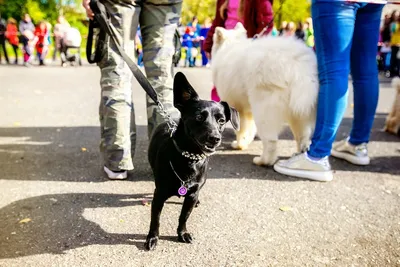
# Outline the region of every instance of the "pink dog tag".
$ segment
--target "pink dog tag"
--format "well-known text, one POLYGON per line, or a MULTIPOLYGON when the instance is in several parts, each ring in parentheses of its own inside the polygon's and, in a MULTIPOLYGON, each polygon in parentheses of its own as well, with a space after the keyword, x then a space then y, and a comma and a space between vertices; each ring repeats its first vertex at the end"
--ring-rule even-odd
POLYGON ((187 189, 183 184, 178 190, 178 194, 181 196, 183 196, 187 194, 187 189))

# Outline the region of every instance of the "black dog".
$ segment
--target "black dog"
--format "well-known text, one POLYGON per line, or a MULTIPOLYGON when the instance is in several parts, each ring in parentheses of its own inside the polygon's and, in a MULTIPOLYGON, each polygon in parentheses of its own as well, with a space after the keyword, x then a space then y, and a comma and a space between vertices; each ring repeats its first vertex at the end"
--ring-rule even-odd
POLYGON ((214 153, 221 142, 221 135, 227 122, 230 120, 235 130, 239 129, 239 113, 225 102, 218 103, 213 101, 200 100, 197 94, 187 80, 183 73, 179 72, 174 77, 174 106, 180 111, 181 115, 176 131, 171 135, 167 123, 160 124, 155 130, 150 142, 148 154, 148 158, 155 177, 155 188, 151 211, 151 220, 149 233, 144 247, 148 250, 154 250, 157 244, 159 235, 160 216, 165 201, 172 196, 185 196, 177 230, 179 242, 192 243, 192 237, 186 228, 186 223, 194 207, 198 202, 199 192, 206 180, 205 175, 208 163, 208 156, 214 153))

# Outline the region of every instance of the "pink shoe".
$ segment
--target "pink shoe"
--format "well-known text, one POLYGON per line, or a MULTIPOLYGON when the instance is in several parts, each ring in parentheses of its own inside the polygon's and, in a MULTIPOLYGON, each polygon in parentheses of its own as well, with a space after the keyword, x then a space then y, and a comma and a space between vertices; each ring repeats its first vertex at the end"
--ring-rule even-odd
POLYGON ((217 92, 217 90, 215 86, 212 88, 211 95, 211 100, 218 102, 220 102, 220 98, 217 92))

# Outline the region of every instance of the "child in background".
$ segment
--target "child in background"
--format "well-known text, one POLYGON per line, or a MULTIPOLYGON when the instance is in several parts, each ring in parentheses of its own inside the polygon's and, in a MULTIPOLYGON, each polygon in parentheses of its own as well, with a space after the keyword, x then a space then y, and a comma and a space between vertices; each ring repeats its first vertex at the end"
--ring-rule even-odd
POLYGON ((14 51, 15 57, 15 59, 14 64, 18 64, 18 51, 19 43, 18 32, 17 23, 15 19, 11 18, 7 20, 9 21, 8 22, 6 32, 6 38, 7 38, 9 43, 12 45, 14 51))
POLYGON ((35 45, 40 64, 40 66, 44 66, 44 60, 47 54, 48 50, 48 31, 46 23, 43 21, 41 21, 36 28, 34 33, 36 46, 35 45))
POLYGON ((189 63, 189 67, 194 67, 195 63, 194 59, 197 55, 196 50, 195 43, 198 39, 198 36, 192 27, 188 26, 185 31, 185 33, 182 38, 183 39, 182 46, 183 47, 184 47, 186 51, 185 68, 187 65, 187 63, 189 63))

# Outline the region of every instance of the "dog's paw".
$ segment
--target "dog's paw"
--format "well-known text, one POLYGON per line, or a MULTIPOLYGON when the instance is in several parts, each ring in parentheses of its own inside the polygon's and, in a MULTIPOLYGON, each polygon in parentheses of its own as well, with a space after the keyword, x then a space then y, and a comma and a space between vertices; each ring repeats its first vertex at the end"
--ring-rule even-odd
POLYGON ((186 232, 183 232, 178 234, 178 239, 180 242, 187 243, 192 243, 193 239, 192 235, 191 234, 186 232))
POLYGON ((253 163, 258 166, 271 166, 275 164, 273 163, 275 163, 277 159, 276 158, 271 160, 265 160, 261 157, 258 156, 253 158, 253 163))
POLYGON ((240 150, 244 150, 247 149, 248 145, 246 145, 242 143, 235 140, 235 142, 234 140, 231 144, 231 147, 234 149, 240 150))
POLYGON ((154 250, 156 248, 158 241, 159 238, 156 236, 147 236, 147 237, 144 247, 145 245, 145 249, 149 251, 152 250, 154 250))
POLYGON ((195 205, 195 209, 196 208, 200 205, 200 201, 198 199, 195 205))

